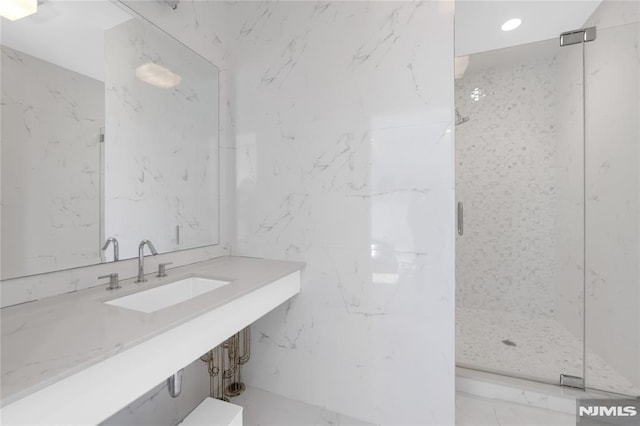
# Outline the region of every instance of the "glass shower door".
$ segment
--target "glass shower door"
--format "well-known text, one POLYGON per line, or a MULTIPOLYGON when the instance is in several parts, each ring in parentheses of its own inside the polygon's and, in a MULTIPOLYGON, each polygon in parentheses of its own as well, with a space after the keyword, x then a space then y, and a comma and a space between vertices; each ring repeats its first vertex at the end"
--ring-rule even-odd
POLYGON ((468 67, 462 78, 456 80, 456 190, 459 207, 459 232, 456 249, 457 365, 558 384, 561 375, 566 375, 569 383, 580 385, 584 372, 584 140, 583 44, 559 47, 558 38, 510 48, 470 55, 468 67))

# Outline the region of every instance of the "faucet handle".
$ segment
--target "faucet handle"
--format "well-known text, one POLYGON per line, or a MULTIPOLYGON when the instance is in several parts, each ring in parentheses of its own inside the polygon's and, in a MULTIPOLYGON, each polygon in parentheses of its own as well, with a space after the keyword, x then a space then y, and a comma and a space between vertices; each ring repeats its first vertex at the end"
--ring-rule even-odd
POLYGON ((98 279, 110 278, 109 279, 109 285, 106 290, 112 290, 117 289, 122 287, 119 284, 119 277, 118 273, 112 273, 110 274, 98 277, 98 279))
POLYGON ((165 263, 159 263, 158 266, 158 271, 156 277, 166 277, 167 275, 166 270, 166 266, 173 264, 173 262, 167 262, 165 263))

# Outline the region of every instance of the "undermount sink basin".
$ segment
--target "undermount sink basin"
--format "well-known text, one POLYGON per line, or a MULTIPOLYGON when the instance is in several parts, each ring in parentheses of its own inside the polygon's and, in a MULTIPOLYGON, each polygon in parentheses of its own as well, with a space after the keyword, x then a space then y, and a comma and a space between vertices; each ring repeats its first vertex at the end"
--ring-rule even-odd
POLYGON ((121 307, 146 313, 150 313, 191 299, 229 284, 231 282, 194 276, 176 281, 160 286, 108 301, 103 303, 115 306, 121 307))

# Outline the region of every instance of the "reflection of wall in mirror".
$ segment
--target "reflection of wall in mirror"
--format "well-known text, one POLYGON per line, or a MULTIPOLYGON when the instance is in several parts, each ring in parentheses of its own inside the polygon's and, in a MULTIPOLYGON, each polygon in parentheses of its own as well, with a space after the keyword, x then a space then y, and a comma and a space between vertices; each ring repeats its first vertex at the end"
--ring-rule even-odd
POLYGON ((106 99, 105 186, 105 232, 107 237, 114 236, 120 241, 121 258, 136 257, 138 244, 143 239, 150 239, 160 252, 164 252, 218 243, 218 75, 215 67, 152 27, 137 20, 130 20, 105 32, 106 67, 105 72, 106 99), (180 226, 179 240, 175 229, 180 226))
POLYGON ((100 157, 99 134, 104 124, 104 86, 101 82, 2 45, 2 181, 2 279, 97 263, 100 263, 99 208, 99 195, 100 185, 99 162, 100 157))

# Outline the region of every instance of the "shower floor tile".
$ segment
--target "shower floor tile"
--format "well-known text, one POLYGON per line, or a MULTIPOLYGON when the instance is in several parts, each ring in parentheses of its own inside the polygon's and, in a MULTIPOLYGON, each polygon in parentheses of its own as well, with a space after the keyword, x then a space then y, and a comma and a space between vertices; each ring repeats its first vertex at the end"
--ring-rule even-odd
MULTIPOLYGON (((583 347, 582 340, 577 338, 555 320, 542 318, 529 318, 510 313, 457 307, 456 312, 456 361, 458 365, 506 374, 513 374, 524 377, 558 383, 560 373, 578 376, 583 376, 583 347)), ((599 356, 593 353, 587 353, 588 361, 588 385, 604 390, 634 395, 640 394, 640 390, 599 356)))

